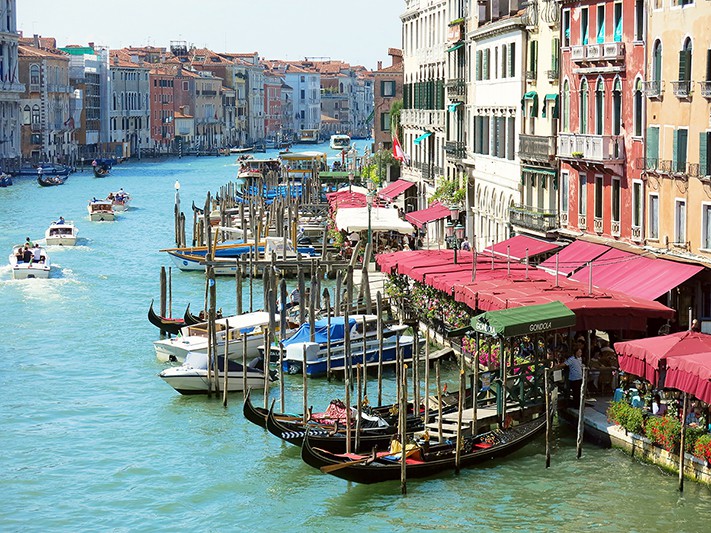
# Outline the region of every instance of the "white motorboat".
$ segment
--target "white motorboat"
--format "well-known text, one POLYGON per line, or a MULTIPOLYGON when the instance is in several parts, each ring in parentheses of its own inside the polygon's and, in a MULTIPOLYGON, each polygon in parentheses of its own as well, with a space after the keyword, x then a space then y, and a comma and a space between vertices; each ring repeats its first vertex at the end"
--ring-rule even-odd
POLYGON ((53 222, 52 223, 45 232, 45 241, 47 245, 53 245, 74 246, 76 243, 78 234, 78 230, 72 221, 65 221, 61 220, 53 222))
POLYGON ((115 212, 123 212, 128 210, 130 201, 131 201, 131 196, 121 188, 119 191, 110 193, 107 197, 107 200, 111 202, 115 212))
MULTIPOLYGON (((208 358, 205 352, 190 352, 181 366, 167 368, 159 373, 159 377, 180 393, 185 395, 206 394, 209 390, 208 367, 208 358)), ((228 360, 227 377, 227 392, 238 392, 243 391, 244 381, 243 365, 235 361, 228 360)), ((247 388, 260 389, 264 388, 265 376, 263 369, 262 359, 257 358, 247 365, 247 388)), ((213 389, 223 390, 224 384, 224 355, 217 355, 216 360, 218 371, 216 377, 212 372, 213 389)), ((269 381, 276 381, 276 371, 270 371, 269 381)))
POLYGON ((99 200, 95 199, 90 200, 87 207, 91 221, 115 221, 115 213, 113 209, 113 203, 109 200, 99 200))
MULTIPOLYGON (((264 343, 264 329, 269 323, 269 313, 261 311, 222 318, 216 320, 217 353, 224 355, 226 334, 229 340, 228 353, 228 358, 242 362, 243 336, 246 336, 247 344, 247 359, 259 356, 259 347, 264 343)), ((182 363, 190 352, 206 352, 208 345, 208 322, 203 322, 181 328, 179 337, 155 341, 154 346, 158 360, 164 362, 178 362, 182 363)), ((279 315, 276 315, 277 325, 279 321, 279 315)))
POLYGON ((335 134, 330 136, 330 148, 336 150, 347 150, 350 148, 351 140, 350 136, 343 134, 335 134))
POLYGON ((37 246, 26 250, 23 245, 18 245, 13 247, 12 252, 9 257, 9 262, 12 268, 13 279, 24 279, 39 278, 44 279, 48 278, 51 270, 50 260, 45 248, 37 246))

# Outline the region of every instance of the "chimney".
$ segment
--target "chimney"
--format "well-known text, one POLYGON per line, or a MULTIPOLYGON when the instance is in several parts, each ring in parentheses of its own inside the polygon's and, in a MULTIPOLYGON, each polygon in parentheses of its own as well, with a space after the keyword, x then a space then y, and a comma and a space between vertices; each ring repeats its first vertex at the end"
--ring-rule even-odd
POLYGON ((34 34, 33 37, 33 41, 34 41, 33 45, 34 47, 39 49, 40 47, 40 38, 38 34, 34 34))
POLYGON ((382 61, 377 61, 377 70, 382 70, 382 61))

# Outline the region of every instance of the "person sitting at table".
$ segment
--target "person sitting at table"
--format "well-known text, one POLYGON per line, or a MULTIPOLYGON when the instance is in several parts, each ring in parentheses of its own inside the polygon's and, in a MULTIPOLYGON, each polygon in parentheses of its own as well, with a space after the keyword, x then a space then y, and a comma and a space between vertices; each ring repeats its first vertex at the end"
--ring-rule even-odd
POLYGON ((667 412, 667 406, 668 405, 661 403, 661 398, 659 393, 656 393, 653 398, 652 407, 652 414, 656 416, 664 416, 667 412))
POLYGON ((688 413, 685 421, 686 425, 694 427, 701 425, 701 410, 698 405, 694 405, 693 409, 688 413))

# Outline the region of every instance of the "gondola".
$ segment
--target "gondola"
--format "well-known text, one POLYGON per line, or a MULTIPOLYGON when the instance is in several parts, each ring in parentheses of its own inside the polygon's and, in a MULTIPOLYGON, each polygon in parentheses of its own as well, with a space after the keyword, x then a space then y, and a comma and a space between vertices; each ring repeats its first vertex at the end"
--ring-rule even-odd
MULTIPOLYGON (((251 389, 246 392, 243 407, 243 413, 246 419, 255 424, 265 429, 266 429, 266 421, 269 410, 267 409, 256 407, 251 401, 251 389)), ((294 415, 278 414, 274 415, 279 419, 287 421, 297 421, 303 418, 299 415, 294 415)))
POLYGON ((104 177, 108 175, 110 171, 110 168, 103 166, 95 165, 97 166, 93 166, 93 172, 95 177, 99 178, 104 177))
MULTIPOLYGON (((318 445, 318 440, 308 433, 303 440, 301 456, 306 463, 325 472, 349 481, 366 484, 388 481, 399 480, 401 475, 401 465, 399 456, 391 456, 389 452, 371 453, 363 455, 338 453, 331 452, 318 445)), ((523 447, 545 430, 546 424, 545 417, 542 412, 538 418, 507 429, 499 429, 463 439, 459 467, 466 467, 507 455, 523 447)), ((407 453, 406 475, 408 479, 422 478, 439 474, 456 468, 456 450, 453 442, 422 447, 413 454, 407 453)))
POLYGON ((148 312, 148 318, 151 323, 163 331, 177 336, 181 328, 187 325, 191 325, 192 324, 187 324, 184 318, 167 318, 157 315, 154 311, 153 306, 154 300, 152 300, 148 312))
POLYGON ((48 176, 38 175, 37 180, 38 184, 43 187, 48 187, 60 185, 63 185, 66 180, 68 176, 61 176, 57 175, 53 176, 48 176))

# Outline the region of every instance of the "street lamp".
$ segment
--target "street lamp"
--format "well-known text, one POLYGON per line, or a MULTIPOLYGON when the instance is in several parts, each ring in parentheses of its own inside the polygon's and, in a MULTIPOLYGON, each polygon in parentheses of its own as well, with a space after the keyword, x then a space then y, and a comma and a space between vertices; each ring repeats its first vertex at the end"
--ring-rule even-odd
POLYGON ((450 206, 450 217, 445 226, 446 232, 446 236, 445 240, 448 248, 454 250, 454 264, 457 265, 457 251, 460 247, 463 240, 464 232, 465 228, 461 224, 458 219, 459 215, 459 210, 458 206, 450 206))
POLYGON ((349 172, 348 176, 349 184, 349 193, 352 193, 352 188, 354 180, 354 174, 353 172, 349 172))

